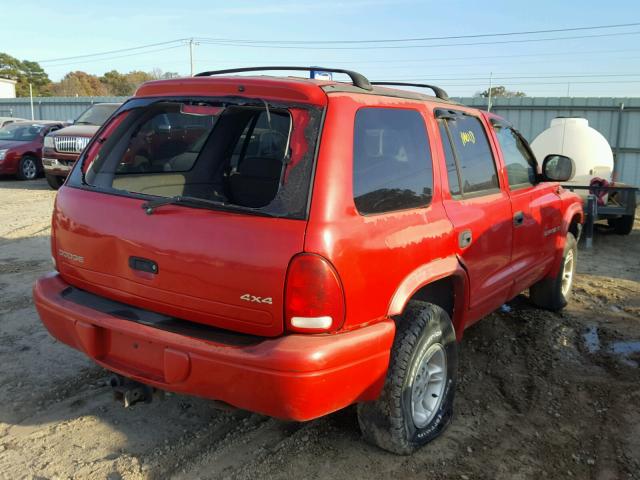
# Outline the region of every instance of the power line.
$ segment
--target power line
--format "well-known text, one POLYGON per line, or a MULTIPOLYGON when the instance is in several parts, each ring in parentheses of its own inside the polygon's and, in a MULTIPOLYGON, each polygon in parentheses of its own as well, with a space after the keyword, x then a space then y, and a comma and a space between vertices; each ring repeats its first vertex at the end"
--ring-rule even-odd
MULTIPOLYGON (((631 74, 588 74, 566 75, 557 75, 553 74, 549 75, 519 76, 520 75, 510 76, 502 76, 494 74, 491 76, 495 80, 509 80, 540 79, 558 79, 565 78, 569 79, 578 78, 594 78, 615 77, 619 78, 640 77, 640 73, 635 73, 631 74)), ((458 76, 451 78, 444 78, 437 76, 429 76, 428 80, 447 81, 454 81, 458 80, 463 81, 476 80, 483 81, 487 81, 487 75, 483 76, 467 77, 462 76, 458 76)), ((412 77, 408 78, 404 77, 395 77, 393 81, 423 81, 428 77, 423 76, 419 77, 412 77)))
POLYGON ((390 49, 402 49, 433 48, 463 46, 509 44, 531 43, 538 42, 592 38, 615 37, 619 36, 638 35, 640 31, 635 31, 631 32, 622 32, 605 34, 551 37, 539 39, 506 40, 500 41, 473 42, 459 43, 446 43, 426 45, 396 45, 356 47, 324 47, 302 46, 276 45, 269 45, 258 43, 240 43, 204 38, 196 38, 202 43, 226 46, 252 48, 287 49, 320 50, 367 50, 390 49))
MULTIPOLYGON (((336 65, 342 64, 355 65, 383 64, 388 65, 392 64, 419 63, 434 64, 434 62, 446 62, 460 60, 477 60, 511 58, 530 57, 534 57, 590 55, 596 55, 614 53, 626 54, 632 52, 640 52, 640 49, 624 49, 620 50, 611 50, 568 52, 561 52, 503 55, 475 56, 449 57, 437 57, 416 59, 394 60, 348 61, 334 61, 336 60, 312 62, 321 64, 324 63, 336 65)), ((182 48, 183 44, 167 47, 128 54, 70 62, 52 64, 45 66, 49 69, 66 66, 99 62, 119 59, 159 52, 173 49, 182 48)), ((222 61, 218 58, 214 59, 201 59, 200 63, 208 62, 219 65, 228 65, 232 61, 228 60, 222 61)), ((308 59, 299 62, 290 60, 282 61, 270 61, 270 63, 278 64, 285 63, 309 63, 308 59)), ((243 66, 244 64, 253 66, 256 62, 240 62, 240 65, 234 59, 233 64, 236 66, 243 66)), ((466 63, 465 66, 473 66, 473 64, 466 63)), ((175 64, 184 62, 173 62, 175 64)))
MULTIPOLYGON (((620 28, 638 26, 640 22, 633 23, 575 27, 569 28, 523 31, 494 33, 463 35, 432 37, 403 38, 359 40, 260 40, 209 38, 205 37, 192 39, 184 38, 132 47, 66 57, 38 60, 38 63, 46 63, 94 57, 126 52, 177 43, 183 43, 192 40, 200 40, 206 43, 219 44, 231 46, 250 46, 266 48, 271 44, 275 44, 270 48, 304 48, 302 47, 288 46, 284 44, 344 44, 381 43, 401 43, 422 41, 446 40, 472 38, 483 38, 538 34, 620 28)), ((516 43, 534 41, 547 41, 565 39, 598 37, 603 36, 613 36, 634 34, 640 32, 619 32, 606 34, 542 39, 514 40, 502 42, 490 42, 491 43, 516 43)), ((362 47, 318 47, 314 49, 331 49, 404 48, 420 48, 425 46, 419 45, 409 45, 407 46, 362 47)), ((464 46, 478 44, 489 44, 489 42, 481 42, 479 43, 465 43, 437 45, 430 45, 430 47, 445 46, 464 46)))
POLYGON ((46 65, 47 69, 72 65, 100 62, 109 60, 113 60, 123 58, 142 55, 175 49, 179 48, 183 48, 183 45, 175 45, 167 47, 140 52, 117 56, 94 59, 77 61, 68 63, 46 65))
POLYGON ((512 58, 533 57, 566 56, 587 55, 594 55, 614 53, 619 53, 640 52, 640 49, 616 49, 614 50, 584 51, 539 53, 523 54, 525 53, 502 55, 490 55, 482 56, 476 55, 472 56, 454 57, 449 56, 445 57, 419 58, 419 59, 414 58, 399 60, 382 60, 352 61, 335 61, 330 63, 343 64, 367 64, 382 63, 386 64, 397 63, 427 63, 435 61, 465 60, 488 59, 512 58))
POLYGON ((67 57, 62 57, 53 59, 39 60, 36 62, 41 63, 45 63, 78 59, 106 55, 116 53, 128 52, 129 51, 137 50, 159 46, 172 44, 180 42, 188 41, 190 39, 178 39, 170 41, 161 42, 139 46, 120 49, 96 53, 87 54, 67 57))
POLYGON ((225 42, 230 41, 236 43, 286 44, 351 44, 374 43, 393 43, 458 39, 494 37, 553 33, 605 29, 629 27, 639 26, 640 22, 634 23, 576 27, 570 28, 539 30, 508 32, 463 35, 432 37, 428 37, 381 39, 357 40, 262 40, 240 39, 211 39, 225 42))
MULTIPOLYGON (((313 64, 322 64, 324 63, 332 65, 344 64, 353 65, 384 64, 424 63, 428 63, 440 61, 463 60, 490 59, 510 58, 533 57, 565 56, 588 55, 594 55, 614 53, 619 53, 624 54, 632 52, 640 52, 640 49, 616 49, 614 50, 602 50, 563 52, 537 53, 525 54, 493 55, 482 56, 476 55, 472 56, 452 57, 450 56, 442 57, 399 59, 380 59, 360 61, 355 61, 325 60, 310 62, 313 64)), ((227 65, 230 62, 238 63, 235 59, 231 60, 222 60, 218 57, 215 59, 202 59, 201 62, 209 62, 223 65, 227 65)), ((309 63, 309 58, 300 62, 293 60, 286 60, 282 61, 270 60, 269 63, 274 64, 301 63, 309 63)), ((253 66, 256 62, 248 63, 253 66)))

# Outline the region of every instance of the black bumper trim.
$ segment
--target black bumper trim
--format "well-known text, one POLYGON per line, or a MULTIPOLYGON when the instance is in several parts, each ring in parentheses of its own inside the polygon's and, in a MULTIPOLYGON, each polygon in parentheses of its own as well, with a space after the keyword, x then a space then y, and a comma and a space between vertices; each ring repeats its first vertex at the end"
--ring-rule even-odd
POLYGON ((232 346, 248 346, 260 344, 266 338, 257 336, 234 332, 173 317, 142 309, 119 302, 70 286, 61 292, 62 297, 66 300, 108 315, 184 336, 232 346))

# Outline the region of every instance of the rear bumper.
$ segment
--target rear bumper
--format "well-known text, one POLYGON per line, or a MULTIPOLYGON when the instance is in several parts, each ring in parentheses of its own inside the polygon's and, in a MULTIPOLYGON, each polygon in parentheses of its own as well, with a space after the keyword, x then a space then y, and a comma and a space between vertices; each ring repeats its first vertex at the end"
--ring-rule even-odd
POLYGON ((322 416, 357 402, 375 399, 379 394, 385 379, 395 328, 393 321, 388 320, 350 332, 336 335, 288 335, 239 346, 182 335, 114 316, 67 300, 61 293, 70 286, 57 274, 50 274, 36 281, 33 291, 35 304, 44 325, 55 338, 83 352, 103 367, 138 381, 161 389, 220 400, 240 408, 279 418, 302 421, 322 416))

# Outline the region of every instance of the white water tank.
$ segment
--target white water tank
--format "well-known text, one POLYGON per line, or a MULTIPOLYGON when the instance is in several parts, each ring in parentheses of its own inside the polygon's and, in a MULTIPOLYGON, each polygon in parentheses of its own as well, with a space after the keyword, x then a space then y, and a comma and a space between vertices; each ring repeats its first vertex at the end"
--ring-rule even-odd
MULTIPOLYGON (((593 177, 599 177, 611 182, 614 164, 612 149, 603 135, 593 128, 589 127, 588 120, 583 118, 556 118, 551 121, 550 127, 538 135, 530 145, 540 164, 548 154, 561 154, 572 158, 576 166, 575 176, 566 184, 588 185, 593 177)), ((588 192, 576 192, 584 195, 588 192)))

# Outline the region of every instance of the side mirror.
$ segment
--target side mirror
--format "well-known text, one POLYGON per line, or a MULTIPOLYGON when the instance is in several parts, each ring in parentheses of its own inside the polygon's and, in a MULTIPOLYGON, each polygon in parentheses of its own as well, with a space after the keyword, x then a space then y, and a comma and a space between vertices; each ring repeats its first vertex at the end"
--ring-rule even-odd
POLYGON ((543 161, 542 168, 542 180, 545 181, 562 182, 570 180, 575 174, 575 162, 569 157, 557 154, 546 155, 543 161))
POLYGON ((76 124, 75 123, 75 119, 69 119, 64 123, 66 123, 70 125, 76 124))

